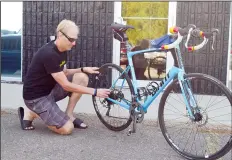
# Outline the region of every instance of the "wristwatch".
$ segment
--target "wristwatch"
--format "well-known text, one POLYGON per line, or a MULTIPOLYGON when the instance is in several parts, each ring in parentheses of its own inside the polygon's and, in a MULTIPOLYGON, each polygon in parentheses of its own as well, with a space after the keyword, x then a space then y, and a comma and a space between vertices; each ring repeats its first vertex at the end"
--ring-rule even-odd
POLYGON ((95 88, 93 96, 97 96, 97 88, 95 88))

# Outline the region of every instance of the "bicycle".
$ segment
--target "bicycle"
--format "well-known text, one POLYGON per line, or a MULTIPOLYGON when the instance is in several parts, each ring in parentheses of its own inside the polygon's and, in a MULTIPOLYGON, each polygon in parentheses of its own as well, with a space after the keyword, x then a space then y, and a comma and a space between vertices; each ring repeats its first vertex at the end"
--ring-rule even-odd
MULTIPOLYGON (((179 45, 182 41, 184 36, 187 36, 187 41, 185 45, 190 50, 197 50, 203 47, 211 36, 215 36, 215 32, 204 32, 197 30, 195 25, 189 25, 184 28, 177 27, 173 30, 178 35, 175 42, 161 43, 159 47, 130 52, 131 46, 127 46, 129 51, 127 54, 129 64, 124 71, 120 66, 110 63, 101 66, 100 70, 100 74, 95 77, 94 86, 95 88, 103 87, 112 89, 109 98, 104 99, 92 97, 95 111, 101 122, 109 129, 115 131, 121 131, 127 128, 133 121, 132 130, 129 130, 128 135, 136 132, 136 124, 142 122, 147 111, 152 102, 163 92, 160 102, 158 112, 158 121, 163 135, 168 144, 180 155, 188 159, 214 159, 222 157, 231 150, 232 142, 231 120, 232 94, 224 84, 212 76, 200 73, 190 73, 186 75, 182 59, 179 45), (174 65, 167 74, 165 78, 159 84, 156 82, 151 82, 145 87, 138 87, 132 60, 132 56, 137 54, 154 52, 157 51, 172 51, 175 61, 174 65), (201 44, 189 47, 187 44, 191 35, 194 36, 198 35, 203 36, 204 40, 201 44), (117 108, 114 105, 118 105, 118 111, 127 111, 120 117, 115 116, 116 111, 112 110, 117 108), (223 107, 210 108, 208 104, 215 104, 223 102, 223 107), (225 110, 226 114, 215 116, 214 114, 220 113, 225 110), (205 137, 205 133, 212 133, 212 135, 205 137), (128 74, 129 70, 132 76, 132 79, 129 78, 128 74), (105 109, 105 117, 100 111, 105 109), (213 98, 219 98, 219 101, 212 101, 213 98), (171 133, 177 133, 177 136, 172 136, 171 133), (172 101, 168 103, 169 98, 172 97, 172 101), (184 101, 179 104, 175 104, 181 100, 184 101), (199 156, 199 149, 203 149, 202 150, 199 156), (191 132, 196 133, 193 137, 191 132), (190 139, 195 142, 189 143, 190 139), (185 139, 184 135, 187 135, 187 140, 185 139), (111 80, 110 77, 117 78, 111 80), (216 147, 211 145, 219 145, 216 147), (207 105, 206 109, 203 107, 207 105), (101 110, 98 108, 102 106, 101 110), (209 100, 207 104, 206 100, 209 100), (199 98, 202 94, 203 96, 199 98), (195 148, 195 153, 193 153, 195 148)), ((123 34, 119 34, 121 39, 127 41, 125 31, 133 26, 117 24, 112 24, 112 29, 116 32, 123 31, 123 34)), ((117 39, 119 37, 113 36, 117 39)))

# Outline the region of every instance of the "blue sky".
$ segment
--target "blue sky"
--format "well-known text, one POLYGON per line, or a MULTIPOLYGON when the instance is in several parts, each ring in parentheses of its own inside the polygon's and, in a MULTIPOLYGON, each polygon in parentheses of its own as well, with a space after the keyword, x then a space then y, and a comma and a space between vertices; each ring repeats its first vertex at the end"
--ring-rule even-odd
POLYGON ((22 29, 22 12, 23 14, 22 6, 22 2, 1 2, 1 29, 5 29, 14 31, 18 31, 21 27, 22 29))

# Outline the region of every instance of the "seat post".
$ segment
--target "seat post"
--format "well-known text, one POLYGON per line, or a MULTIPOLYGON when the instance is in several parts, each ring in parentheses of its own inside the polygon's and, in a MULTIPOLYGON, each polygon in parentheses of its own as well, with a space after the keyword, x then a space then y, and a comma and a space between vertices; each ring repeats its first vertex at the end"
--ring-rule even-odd
POLYGON ((127 52, 130 51, 131 51, 132 46, 129 44, 128 39, 126 42, 125 40, 127 52))

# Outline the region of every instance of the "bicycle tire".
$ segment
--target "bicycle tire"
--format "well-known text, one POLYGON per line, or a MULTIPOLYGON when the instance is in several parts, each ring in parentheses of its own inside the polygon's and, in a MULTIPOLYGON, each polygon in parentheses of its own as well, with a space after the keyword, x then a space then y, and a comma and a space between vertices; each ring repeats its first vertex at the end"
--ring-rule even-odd
MULTIPOLYGON (((201 157, 191 154, 185 152, 180 150, 174 142, 170 139, 169 138, 165 125, 164 118, 164 108, 168 95, 172 92, 170 92, 178 81, 176 78, 166 89, 164 92, 159 105, 158 115, 159 123, 162 133, 168 143, 177 153, 186 158, 192 160, 198 160, 196 159, 205 160, 212 160, 220 158, 227 154, 231 149, 232 147, 232 137, 231 134, 229 140, 225 145, 225 146, 215 153, 207 157, 205 157, 201 156, 201 157)), ((232 107, 232 94, 228 88, 220 81, 214 77, 212 77, 212 76, 200 73, 191 73, 186 75, 186 79, 188 76, 188 78, 192 77, 193 78, 204 79, 212 82, 213 83, 223 91, 225 95, 228 99, 232 107)))
MULTIPOLYGON (((113 126, 105 121, 103 117, 99 111, 98 108, 96 101, 96 99, 97 97, 92 96, 93 103, 95 111, 98 117, 103 124, 109 129, 113 131, 121 131, 125 129, 131 124, 132 120, 131 116, 130 115, 126 123, 120 126, 114 127, 116 126, 113 126)), ((124 71, 120 66, 119 66, 111 63, 107 63, 100 67, 99 72, 100 70, 100 73, 104 71, 104 69, 110 67, 115 69, 121 73, 124 71)), ((131 81, 127 73, 124 72, 124 77, 126 80, 129 86, 129 89, 131 93, 132 98, 134 94, 133 86, 131 81)), ((98 85, 95 80, 95 82, 94 87, 98 87, 98 85)), ((129 114, 129 109, 128 112, 129 114)))

